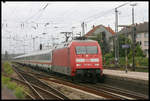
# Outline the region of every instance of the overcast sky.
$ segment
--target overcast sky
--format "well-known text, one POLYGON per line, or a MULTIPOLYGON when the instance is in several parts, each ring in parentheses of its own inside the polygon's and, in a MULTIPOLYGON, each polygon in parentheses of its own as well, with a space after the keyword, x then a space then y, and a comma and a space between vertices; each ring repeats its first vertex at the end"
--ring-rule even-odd
POLYGON ((83 21, 86 23, 85 31, 87 32, 91 29, 92 25, 99 25, 101 24, 105 26, 110 26, 114 31, 115 29, 115 7, 117 7, 125 3, 129 3, 122 7, 118 8, 119 14, 119 24, 122 25, 128 25, 132 23, 131 9, 132 9, 130 5, 132 3, 137 3, 137 5, 134 10, 135 12, 135 23, 141 23, 145 21, 148 21, 148 9, 149 7, 148 2, 93 2, 62 2, 58 2, 54 1, 56 2, 4 2, 6 3, 1 2, 2 12, 2 52, 3 54, 6 50, 10 53, 23 53, 25 49, 26 54, 27 53, 33 51, 33 39, 31 39, 37 36, 43 37, 41 38, 36 38, 35 41, 35 49, 36 51, 39 47, 40 42, 45 45, 50 45, 53 43, 60 43, 64 40, 64 36, 59 32, 73 31, 74 34, 81 32, 82 32, 81 25, 83 21), (56 38, 57 37, 60 39, 53 39, 51 38, 56 38), (48 33, 44 35, 41 34, 44 33, 48 33), (25 47, 22 46, 25 45, 25 47), (19 41, 14 41, 17 40, 19 41))

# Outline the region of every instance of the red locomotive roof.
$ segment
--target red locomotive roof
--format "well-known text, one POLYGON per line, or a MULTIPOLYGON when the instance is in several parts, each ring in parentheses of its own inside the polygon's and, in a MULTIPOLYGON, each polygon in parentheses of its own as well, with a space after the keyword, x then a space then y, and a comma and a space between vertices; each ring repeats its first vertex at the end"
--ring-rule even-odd
POLYGON ((73 40, 68 46, 69 48, 72 44, 76 45, 80 45, 81 43, 85 45, 96 45, 94 44, 98 42, 97 41, 91 40, 73 40))
POLYGON ((74 40, 71 42, 95 42, 97 41, 91 40, 74 40))

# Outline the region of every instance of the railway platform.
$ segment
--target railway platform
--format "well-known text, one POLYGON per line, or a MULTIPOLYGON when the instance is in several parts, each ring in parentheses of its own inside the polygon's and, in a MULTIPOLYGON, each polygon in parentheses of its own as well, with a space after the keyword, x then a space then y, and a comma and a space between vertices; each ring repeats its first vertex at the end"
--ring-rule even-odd
POLYGON ((141 72, 135 72, 129 71, 126 73, 125 71, 115 70, 104 69, 103 71, 105 75, 111 75, 120 77, 132 79, 143 80, 148 81, 149 79, 149 73, 141 72))
POLYGON ((125 71, 115 70, 103 69, 103 71, 105 78, 105 83, 116 87, 132 91, 136 92, 146 95, 150 94, 149 93, 149 73, 141 72, 135 72, 129 71, 126 73, 125 71))

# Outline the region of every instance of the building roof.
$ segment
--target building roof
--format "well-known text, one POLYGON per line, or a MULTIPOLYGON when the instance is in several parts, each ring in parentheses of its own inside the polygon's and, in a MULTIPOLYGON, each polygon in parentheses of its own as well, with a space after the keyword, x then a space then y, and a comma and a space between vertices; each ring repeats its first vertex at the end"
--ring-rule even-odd
MULTIPOLYGON (((149 29, 148 24, 148 22, 144 22, 142 23, 136 24, 136 33, 148 32, 148 27, 149 29)), ((132 32, 132 28, 131 27, 129 28, 125 28, 125 27, 121 29, 122 30, 117 33, 122 34, 131 33, 132 32)))
POLYGON ((116 33, 109 27, 106 27, 102 25, 98 25, 98 26, 93 27, 93 29, 89 31, 89 32, 84 35, 85 37, 90 36, 98 29, 102 27, 106 29, 108 31, 113 35, 116 33))

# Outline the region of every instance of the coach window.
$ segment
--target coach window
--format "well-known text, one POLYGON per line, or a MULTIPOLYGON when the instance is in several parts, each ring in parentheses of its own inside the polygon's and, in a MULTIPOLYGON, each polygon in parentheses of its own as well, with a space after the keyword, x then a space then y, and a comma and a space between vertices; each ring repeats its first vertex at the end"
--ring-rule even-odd
POLYGON ((48 53, 47 56, 47 60, 51 60, 51 53, 48 53))
POLYGON ((45 54, 44 60, 49 60, 49 54, 47 54, 49 53, 45 54))

